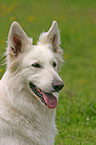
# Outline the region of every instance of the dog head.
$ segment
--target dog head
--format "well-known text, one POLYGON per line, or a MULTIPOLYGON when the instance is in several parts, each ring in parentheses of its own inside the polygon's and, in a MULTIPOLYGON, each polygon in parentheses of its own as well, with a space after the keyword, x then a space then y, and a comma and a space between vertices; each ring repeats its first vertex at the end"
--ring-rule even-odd
POLYGON ((18 76, 19 83, 21 84, 22 88, 26 90, 31 96, 36 98, 36 100, 38 99, 42 104, 47 106, 52 109, 56 108, 58 100, 57 96, 55 94, 60 91, 63 87, 64 85, 60 77, 57 73, 61 66, 62 62, 62 51, 60 47, 59 48, 60 42, 60 35, 57 23, 56 21, 53 21, 52 25, 48 32, 43 32, 40 36, 38 43, 35 45, 32 44, 33 40, 26 35, 26 34, 21 27, 17 22, 13 22, 10 29, 8 37, 7 59, 8 61, 7 68, 9 72, 15 76, 18 76))

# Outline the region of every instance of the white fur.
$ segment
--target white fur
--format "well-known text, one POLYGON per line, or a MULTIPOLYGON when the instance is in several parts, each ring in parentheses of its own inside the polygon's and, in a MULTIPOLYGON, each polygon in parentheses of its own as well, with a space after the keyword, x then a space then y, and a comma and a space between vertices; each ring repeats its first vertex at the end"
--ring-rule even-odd
MULTIPOLYGON (((59 46, 60 44, 60 36, 58 27, 56 21, 54 21, 49 31, 41 34, 37 45, 32 45, 32 39, 27 36, 21 27, 17 22, 13 22, 10 29, 8 37, 8 45, 6 55, 7 53, 7 68, 5 73, 0 82, 0 145, 54 145, 54 140, 55 136, 57 129, 56 131, 55 119, 56 109, 50 109, 46 106, 45 106, 33 95, 32 91, 29 86, 29 82, 32 81, 33 83, 44 91, 51 92, 53 88, 52 87, 52 83, 54 79, 61 80, 57 72, 60 68, 62 60, 62 51, 59 46), (31 66, 33 65, 31 64, 39 62, 43 69, 37 69, 31 66), (52 65, 53 61, 57 62, 57 67, 54 69, 52 65), (18 42, 16 47, 15 41, 18 42), (18 38, 13 38, 16 36, 18 38)), ((58 93, 54 93, 58 97, 58 93)))

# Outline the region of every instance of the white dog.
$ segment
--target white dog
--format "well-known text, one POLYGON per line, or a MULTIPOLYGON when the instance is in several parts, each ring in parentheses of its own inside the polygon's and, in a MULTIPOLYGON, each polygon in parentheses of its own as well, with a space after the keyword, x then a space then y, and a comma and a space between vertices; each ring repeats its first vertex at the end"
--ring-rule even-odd
POLYGON ((37 45, 32 45, 32 39, 28 38, 26 34, 21 27, 17 22, 13 22, 10 29, 8 37, 8 45, 6 53, 7 57, 7 68, 5 73, 0 82, 0 145, 54 145, 54 140, 56 132, 55 117, 56 112, 56 108, 58 101, 58 93, 64 85, 60 77, 57 72, 60 69, 62 61, 62 51, 59 46, 60 44, 60 35, 57 23, 56 21, 53 21, 52 25, 48 32, 41 34, 37 45))

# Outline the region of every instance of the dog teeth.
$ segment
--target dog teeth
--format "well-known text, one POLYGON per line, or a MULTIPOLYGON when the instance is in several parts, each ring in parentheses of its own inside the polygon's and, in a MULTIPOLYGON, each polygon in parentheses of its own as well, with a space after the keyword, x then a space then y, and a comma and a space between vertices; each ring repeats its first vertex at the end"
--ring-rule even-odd
POLYGON ((40 99, 42 96, 39 92, 35 92, 38 97, 39 95, 40 99))
POLYGON ((39 88, 36 87, 37 91, 40 92, 41 92, 39 88))
POLYGON ((34 90, 35 94, 41 98, 42 98, 42 94, 40 92, 39 88, 36 87, 34 90))
POLYGON ((41 98, 41 100, 40 98, 41 102, 45 104, 46 105, 47 105, 43 97, 41 89, 37 88, 34 84, 30 83, 30 86, 32 90, 37 96, 41 98))
POLYGON ((41 101, 44 103, 45 102, 42 96, 41 101))
POLYGON ((47 104, 45 102, 44 98, 42 96, 41 100, 43 104, 44 103, 46 106, 47 104))

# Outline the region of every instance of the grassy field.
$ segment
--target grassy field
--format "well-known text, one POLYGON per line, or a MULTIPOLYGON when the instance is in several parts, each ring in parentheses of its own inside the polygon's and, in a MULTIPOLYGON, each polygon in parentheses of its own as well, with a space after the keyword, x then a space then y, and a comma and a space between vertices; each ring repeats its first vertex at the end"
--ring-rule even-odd
MULTIPOLYGON (((5 51, 8 32, 11 23, 15 20, 19 22, 29 36, 34 38, 34 45, 37 42, 39 35, 43 30, 46 31, 50 28, 49 27, 54 19, 57 20, 60 29, 62 44, 61 42, 61 46, 64 51, 64 55, 63 56, 65 61, 60 74, 62 77, 65 84, 65 88, 63 90, 60 94, 59 103, 57 109, 57 113, 56 122, 58 130, 58 135, 56 136, 56 140, 55 145, 96 145, 96 0, 83 0, 79 1, 75 0, 40 0, 42 1, 36 0, 19 0, 15 1, 11 0, 1 0, 0 3, 0 55, 5 51)), ((0 65, 0 79, 5 71, 5 66, 0 65)), ((0 62, 3 60, 1 58, 0 62)))

